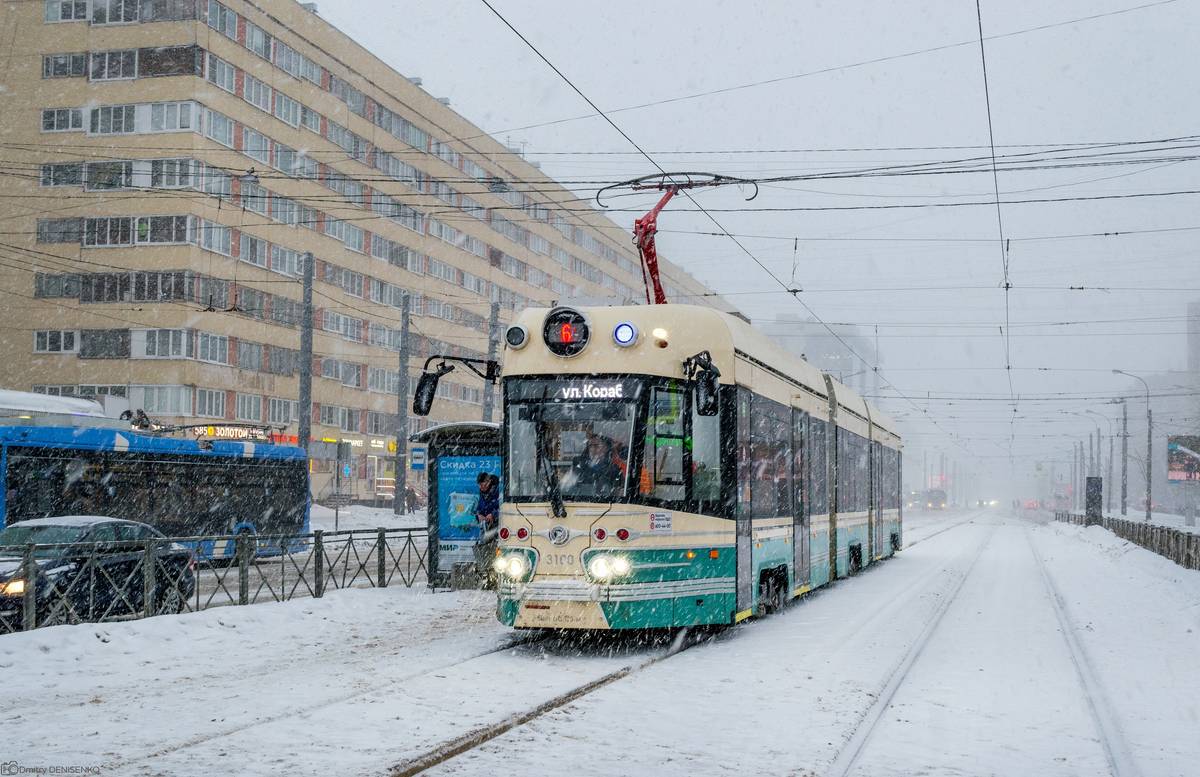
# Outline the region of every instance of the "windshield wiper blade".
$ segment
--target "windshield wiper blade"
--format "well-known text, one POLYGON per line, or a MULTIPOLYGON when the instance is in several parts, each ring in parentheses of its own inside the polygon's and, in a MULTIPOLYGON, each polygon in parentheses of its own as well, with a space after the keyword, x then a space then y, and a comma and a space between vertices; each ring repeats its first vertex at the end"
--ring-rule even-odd
POLYGON ((543 388, 542 402, 537 405, 535 421, 535 427, 537 434, 538 462, 543 471, 552 508, 555 518, 566 518, 566 512, 561 490, 558 474, 551 463, 547 449, 548 439, 544 417, 544 411, 547 398, 547 389, 543 388))

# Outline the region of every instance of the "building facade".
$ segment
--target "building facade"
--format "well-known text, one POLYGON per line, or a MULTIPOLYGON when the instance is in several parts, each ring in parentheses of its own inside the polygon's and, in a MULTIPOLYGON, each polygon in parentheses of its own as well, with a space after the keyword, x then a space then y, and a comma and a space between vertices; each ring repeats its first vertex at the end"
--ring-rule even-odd
MULTIPOLYGON (((0 208, 4 232, 0 288, 12 314, 5 330, 2 387, 65 396, 101 397, 166 425, 225 423, 270 424, 279 440, 296 440, 298 414, 311 413, 314 439, 351 443, 353 491, 363 499, 385 490, 397 437, 397 390, 404 371, 412 384, 429 354, 484 357, 492 302, 504 321, 516 310, 578 296, 644 299, 642 278, 630 235, 524 160, 321 19, 313 6, 285 0, 46 0, 5 5, 2 28, 19 42, 0 57, 0 155, 7 184, 0 208), (305 252, 314 254, 314 363, 299 363, 301 278, 305 252), (400 310, 406 299, 411 312, 410 365, 399 366, 400 310), (313 407, 298 407, 300 371, 313 370, 313 407)), ((410 419, 408 433, 438 421, 481 419, 483 384, 460 369, 442 381, 431 420, 410 419)), ((677 267, 666 261, 662 270, 671 301, 730 307, 677 267)), ((331 462, 316 460, 314 494, 326 491, 331 462)))

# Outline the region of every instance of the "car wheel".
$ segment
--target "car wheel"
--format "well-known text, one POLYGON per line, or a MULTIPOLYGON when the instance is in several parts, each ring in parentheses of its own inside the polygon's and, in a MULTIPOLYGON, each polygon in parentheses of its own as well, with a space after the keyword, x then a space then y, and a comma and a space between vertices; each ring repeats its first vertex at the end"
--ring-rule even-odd
POLYGON ((179 614, 184 609, 184 602, 183 597, 179 590, 173 587, 161 598, 157 611, 153 614, 162 615, 170 615, 179 614))
POLYGON ((39 614, 37 621, 37 627, 47 626, 70 625, 77 622, 77 619, 73 618, 72 611, 68 603, 60 597, 56 597, 48 603, 45 610, 39 614))

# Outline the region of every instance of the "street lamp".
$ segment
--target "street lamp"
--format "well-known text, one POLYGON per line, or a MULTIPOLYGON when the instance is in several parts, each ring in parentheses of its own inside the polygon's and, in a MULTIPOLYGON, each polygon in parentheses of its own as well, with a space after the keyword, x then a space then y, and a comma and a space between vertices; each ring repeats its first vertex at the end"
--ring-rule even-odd
POLYGON ((1145 522, 1150 523, 1152 515, 1152 413, 1150 403, 1150 394, 1147 382, 1138 376, 1114 368, 1113 373, 1136 378, 1143 383, 1146 391, 1147 421, 1147 443, 1146 466, 1146 509, 1145 522))

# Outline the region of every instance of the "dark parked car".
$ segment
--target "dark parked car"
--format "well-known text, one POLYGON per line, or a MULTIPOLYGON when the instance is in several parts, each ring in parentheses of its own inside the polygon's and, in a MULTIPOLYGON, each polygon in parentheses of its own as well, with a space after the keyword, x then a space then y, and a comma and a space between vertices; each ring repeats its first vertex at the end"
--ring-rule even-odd
POLYGON ((190 549, 167 540, 160 532, 143 523, 98 516, 64 516, 29 520, 13 524, 0 531, 0 630, 20 628, 23 617, 23 598, 28 581, 24 580, 23 553, 26 544, 70 546, 35 550, 35 560, 40 570, 36 576, 37 625, 55 625, 138 613, 145 610, 144 560, 147 541, 155 541, 155 595, 151 614, 179 613, 195 589, 194 556, 190 549))

